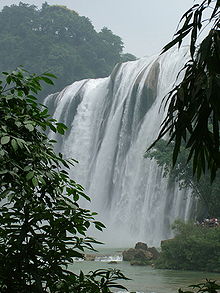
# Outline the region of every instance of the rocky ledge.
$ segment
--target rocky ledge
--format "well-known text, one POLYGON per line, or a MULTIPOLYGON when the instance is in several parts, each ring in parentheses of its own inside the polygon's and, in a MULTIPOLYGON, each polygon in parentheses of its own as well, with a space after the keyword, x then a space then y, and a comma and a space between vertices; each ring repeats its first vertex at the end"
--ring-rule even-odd
POLYGON ((156 260, 159 256, 160 255, 156 248, 154 247, 148 247, 147 243, 139 242, 137 244, 136 242, 135 248, 131 248, 122 252, 123 260, 125 261, 129 261, 131 265, 142 265, 140 266, 148 265, 152 265, 154 260, 156 260))

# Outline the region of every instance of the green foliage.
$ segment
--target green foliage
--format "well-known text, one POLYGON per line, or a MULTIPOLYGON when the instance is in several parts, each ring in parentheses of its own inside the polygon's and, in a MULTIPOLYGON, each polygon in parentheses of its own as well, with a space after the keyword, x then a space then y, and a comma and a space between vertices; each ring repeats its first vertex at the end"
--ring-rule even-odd
POLYGON ((80 207, 78 203, 79 198, 89 199, 82 187, 69 177, 68 170, 76 161, 72 159, 65 159, 61 153, 56 154, 53 149, 55 142, 48 139, 45 132, 48 128, 61 134, 65 132, 66 126, 49 117, 47 108, 43 106, 39 107, 34 96, 41 88, 40 81, 52 85, 54 75, 48 73, 38 76, 34 74, 30 75, 27 71, 20 69, 11 73, 4 72, 5 84, 0 80, 0 114, 1 118, 0 133, 0 173, 1 177, 0 188, 0 291, 13 293, 40 292, 111 292, 109 288, 119 286, 115 283, 115 279, 126 278, 118 271, 97 271, 85 276, 81 272, 80 277, 68 270, 68 265, 74 261, 74 257, 81 257, 85 248, 93 250, 93 244, 98 242, 94 239, 85 235, 91 224, 100 230, 104 228, 103 224, 94 219, 94 213, 80 207))
MULTIPOLYGON (((49 71, 54 73, 58 78, 52 91, 59 91, 72 82, 86 78, 104 77, 110 74, 115 64, 125 59, 122 54, 123 44, 121 38, 115 35, 108 28, 103 28, 98 34, 89 19, 83 16, 79 16, 75 11, 67 9, 65 6, 43 4, 40 10, 36 6, 27 4, 21 2, 17 5, 5 6, 0 13, 0 52, 1 56, 0 65, 0 71, 6 70, 11 70, 22 64, 26 68, 33 72, 41 73, 49 71)), ((43 93, 46 95, 51 89, 47 86, 43 93)), ((133 59, 133 56, 126 56, 133 59)))
MULTIPOLYGON (((216 281, 213 281, 206 279, 206 282, 198 284, 188 286, 192 288, 192 289, 197 289, 196 293, 200 293, 201 292, 206 293, 204 292, 211 293, 218 293, 220 288, 220 285, 216 284, 216 281)), ((180 289, 179 288, 178 293, 195 293, 195 290, 193 291, 188 291, 190 290, 184 291, 180 289)))
POLYGON ((133 55, 129 53, 125 53, 121 55, 121 62, 123 62, 134 61, 138 59, 133 55))
POLYGON ((220 272, 220 227, 211 228, 209 227, 204 227, 200 225, 196 225, 193 223, 188 223, 186 224, 179 221, 176 221, 173 227, 176 235, 173 239, 162 241, 161 246, 161 254, 159 259, 156 265, 159 268, 173 269, 192 270, 200 270, 205 271, 220 272))
POLYGON ((188 161, 192 160, 193 164, 193 171, 199 179, 202 174, 209 170, 211 175, 211 181, 215 178, 217 170, 220 168, 220 151, 219 128, 220 114, 219 110, 220 92, 220 33, 219 29, 220 23, 220 4, 218 0, 204 0, 200 5, 196 4, 183 15, 180 22, 180 26, 173 40, 163 48, 163 53, 176 44, 180 47, 183 40, 186 36, 190 35, 190 58, 183 68, 184 74, 182 82, 174 87, 165 98, 166 104, 168 103, 168 113, 162 124, 160 132, 157 139, 154 144, 168 132, 170 138, 169 142, 174 141, 173 160, 173 164, 175 164, 179 155, 182 142, 185 142, 185 147, 189 150, 188 161), (202 31, 208 22, 211 27, 208 34, 199 45, 198 43, 198 33, 202 31))
POLYGON ((158 165, 163 168, 164 176, 169 178, 170 183, 178 182, 180 189, 185 188, 190 188, 194 196, 199 199, 197 214, 197 218, 212 217, 220 217, 220 175, 218 171, 215 179, 211 184, 207 174, 201 176, 199 182, 193 175, 193 166, 192 162, 187 163, 187 159, 189 154, 189 150, 185 148, 183 144, 180 148, 180 154, 179 154, 175 165, 173 167, 172 160, 172 156, 174 145, 173 141, 168 144, 165 140, 160 139, 156 144, 152 150, 145 154, 145 158, 155 159, 158 165))
MULTIPOLYGON (((98 292, 103 293, 107 293, 112 292, 110 288, 124 289, 122 290, 126 289, 125 287, 115 282, 117 280, 130 280, 124 276, 119 270, 111 269, 107 270, 101 269, 97 269, 99 270, 89 272, 86 276, 81 270, 78 280, 70 280, 71 282, 71 292, 88 293, 98 292)), ((63 292, 67 292, 65 287, 62 287, 64 291, 60 291, 63 292)))

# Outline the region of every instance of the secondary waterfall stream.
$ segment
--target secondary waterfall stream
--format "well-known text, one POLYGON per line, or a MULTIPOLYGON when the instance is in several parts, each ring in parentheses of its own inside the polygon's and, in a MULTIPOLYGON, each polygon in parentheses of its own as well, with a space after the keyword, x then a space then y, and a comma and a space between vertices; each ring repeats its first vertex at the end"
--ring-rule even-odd
POLYGON ((159 245, 160 240, 169 238, 171 234, 170 226, 176 218, 186 219, 190 217, 193 202, 187 190, 179 190, 178 186, 170 186, 155 162, 143 157, 146 149, 156 137, 165 114, 161 102, 163 98, 173 86, 178 73, 187 57, 186 47, 178 51, 172 50, 163 55, 143 58, 139 60, 120 64, 117 65, 109 77, 100 79, 91 79, 78 81, 67 87, 62 92, 47 97, 46 104, 54 117, 68 126, 69 130, 63 138, 57 138, 55 134, 49 134, 58 141, 57 149, 68 157, 72 157, 78 160, 79 164, 71 170, 72 177, 86 188, 86 192, 91 198, 91 204, 88 203, 87 207, 98 212, 100 220, 104 222, 107 228, 101 239, 109 245, 120 247, 128 247, 138 241, 144 241, 151 245, 159 245))

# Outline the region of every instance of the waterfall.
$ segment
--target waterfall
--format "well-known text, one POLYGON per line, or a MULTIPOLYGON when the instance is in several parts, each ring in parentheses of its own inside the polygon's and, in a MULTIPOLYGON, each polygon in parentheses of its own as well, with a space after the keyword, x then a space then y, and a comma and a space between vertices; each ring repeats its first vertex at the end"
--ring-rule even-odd
POLYGON ((172 50, 160 56, 147 57, 142 59, 117 65, 110 76, 106 78, 77 81, 59 93, 48 97, 46 103, 55 118, 68 126, 69 130, 63 138, 56 138, 54 134, 49 134, 58 141, 57 148, 68 157, 72 157, 78 160, 79 164, 71 170, 71 176, 78 182, 84 186, 91 199, 91 203, 86 204, 88 208, 99 212, 99 220, 103 221, 107 227, 106 232, 98 236, 110 246, 127 247, 138 241, 144 241, 151 245, 159 245, 160 241, 171 236, 170 226, 176 218, 186 219, 190 217, 193 202, 190 196, 190 192, 185 190, 179 190, 178 186, 169 186, 167 179, 163 178, 163 172, 154 161, 143 158, 146 149, 156 137, 165 114, 161 102, 163 98, 173 86, 176 80, 177 74, 182 67, 187 57, 187 52, 184 48, 178 51, 172 50))

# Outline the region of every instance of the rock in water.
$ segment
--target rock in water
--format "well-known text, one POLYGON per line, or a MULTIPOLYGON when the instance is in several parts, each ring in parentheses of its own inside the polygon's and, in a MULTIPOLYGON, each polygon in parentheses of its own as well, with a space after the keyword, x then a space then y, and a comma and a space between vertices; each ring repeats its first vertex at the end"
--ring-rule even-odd
POLYGON ((135 250, 136 249, 148 250, 148 247, 146 243, 141 242, 137 242, 135 246, 135 250))
POLYGON ((142 249, 136 249, 130 248, 122 253, 124 262, 125 261, 130 261, 131 265, 146 265, 150 264, 150 260, 154 259, 153 258, 153 254, 150 251, 142 249))
POLYGON ((158 259, 160 255, 159 251, 154 247, 149 247, 148 250, 153 256, 153 259, 158 259))
POLYGON ((136 251, 134 250, 136 249, 131 248, 127 250, 122 252, 123 260, 126 261, 132 261, 134 257, 136 251))

